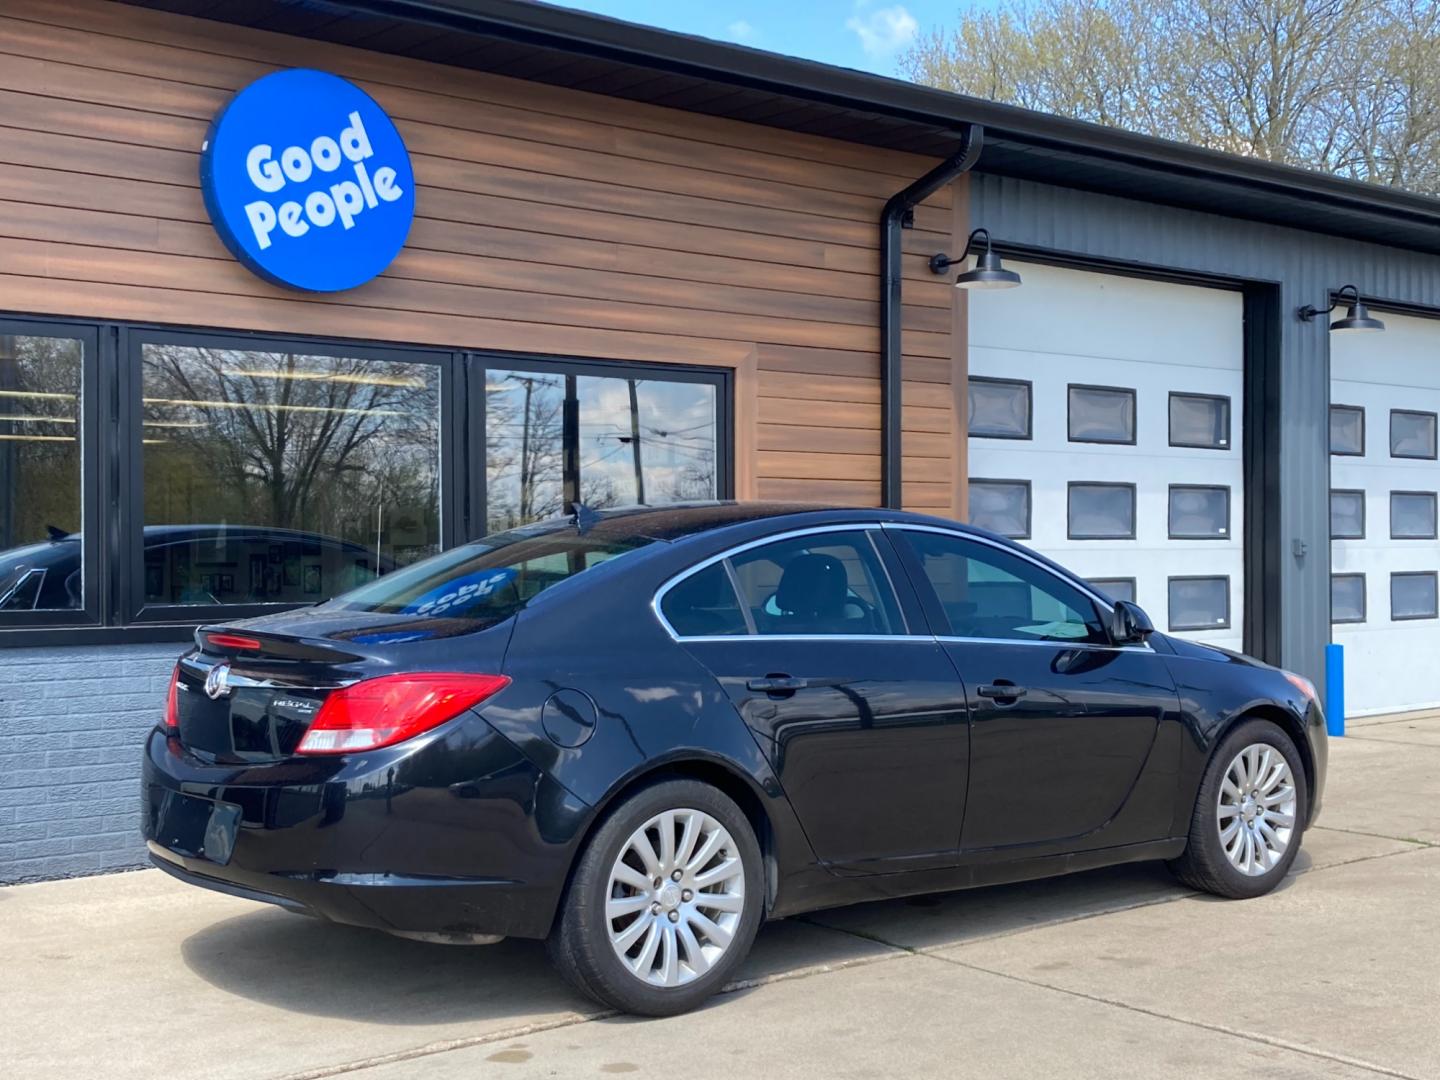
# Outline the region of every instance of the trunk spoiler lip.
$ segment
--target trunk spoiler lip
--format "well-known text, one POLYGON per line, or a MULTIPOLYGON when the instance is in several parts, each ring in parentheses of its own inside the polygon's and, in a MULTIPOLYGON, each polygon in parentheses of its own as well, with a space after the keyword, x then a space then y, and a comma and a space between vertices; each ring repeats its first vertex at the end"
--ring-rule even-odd
POLYGON ((361 662, 371 657, 337 647, 336 643, 328 639, 298 635, 278 634, 248 627, 219 624, 207 624, 195 629, 194 638, 197 648, 208 654, 261 662, 275 660, 321 661, 339 664, 361 662), (211 638, 215 635, 248 638, 260 643, 258 652, 213 644, 211 638))

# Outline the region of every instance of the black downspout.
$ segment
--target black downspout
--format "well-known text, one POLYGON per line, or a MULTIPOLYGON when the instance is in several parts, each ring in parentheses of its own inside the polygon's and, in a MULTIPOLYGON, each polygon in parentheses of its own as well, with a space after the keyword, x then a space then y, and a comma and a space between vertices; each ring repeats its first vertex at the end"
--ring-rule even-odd
MULTIPOLYGON (((881 281, 882 477, 882 506, 899 509, 902 505, 902 280, 902 229, 913 223, 913 208, 940 188, 971 169, 979 157, 983 142, 983 128, 971 124, 963 134, 960 148, 955 154, 888 200, 882 212, 880 225, 881 281)), ((955 258, 964 258, 965 252, 959 252, 955 258)))

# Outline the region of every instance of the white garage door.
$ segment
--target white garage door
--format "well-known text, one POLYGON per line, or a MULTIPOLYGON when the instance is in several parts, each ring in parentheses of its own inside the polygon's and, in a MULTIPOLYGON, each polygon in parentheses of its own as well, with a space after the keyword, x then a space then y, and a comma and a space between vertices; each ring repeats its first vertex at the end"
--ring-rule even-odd
POLYGON ((1353 715, 1440 705, 1440 620, 1437 616, 1437 573, 1440 569, 1440 548, 1436 539, 1436 504, 1440 481, 1435 429, 1440 396, 1440 322, 1385 314, 1386 332, 1373 334, 1341 333, 1331 334, 1331 480, 1332 638, 1345 647, 1347 713, 1353 715))
POLYGON ((970 300, 970 521, 1021 539, 1117 596, 1139 602, 1161 629, 1238 649, 1242 641, 1243 554, 1243 471, 1241 435, 1243 377, 1242 296, 1235 292, 1018 263, 1025 283, 1018 289, 973 294, 970 300))

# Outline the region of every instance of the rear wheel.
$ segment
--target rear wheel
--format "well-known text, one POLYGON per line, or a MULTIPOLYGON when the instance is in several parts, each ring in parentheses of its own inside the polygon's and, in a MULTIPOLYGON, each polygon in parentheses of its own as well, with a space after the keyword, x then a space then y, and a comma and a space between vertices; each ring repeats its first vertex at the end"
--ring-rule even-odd
POLYGON ((552 959, 568 981, 595 1000, 623 1011, 645 1015, 670 1015, 694 1008, 726 983, 747 955, 762 915, 763 885, 760 851, 748 819, 725 794, 699 781, 671 780, 640 790, 615 809, 591 838, 579 860, 549 942, 552 959))
POLYGON ((1187 849, 1171 866, 1180 879, 1195 888, 1228 898, 1250 898, 1269 892, 1284 878, 1299 850, 1307 795, 1302 761, 1292 738, 1271 721, 1255 719, 1240 723, 1220 744, 1206 769, 1192 815, 1187 849))

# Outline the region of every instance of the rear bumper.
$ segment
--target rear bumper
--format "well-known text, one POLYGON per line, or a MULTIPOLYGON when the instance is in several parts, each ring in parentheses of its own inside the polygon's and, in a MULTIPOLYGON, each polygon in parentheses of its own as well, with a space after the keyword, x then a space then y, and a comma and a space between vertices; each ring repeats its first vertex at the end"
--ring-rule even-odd
POLYGON ((589 807, 534 766, 478 716, 470 715, 440 729, 431 737, 353 759, 297 759, 244 767, 213 765, 197 759, 156 729, 147 740, 142 785, 142 828, 153 862, 182 881, 339 922, 404 933, 543 937, 548 933, 589 807))

